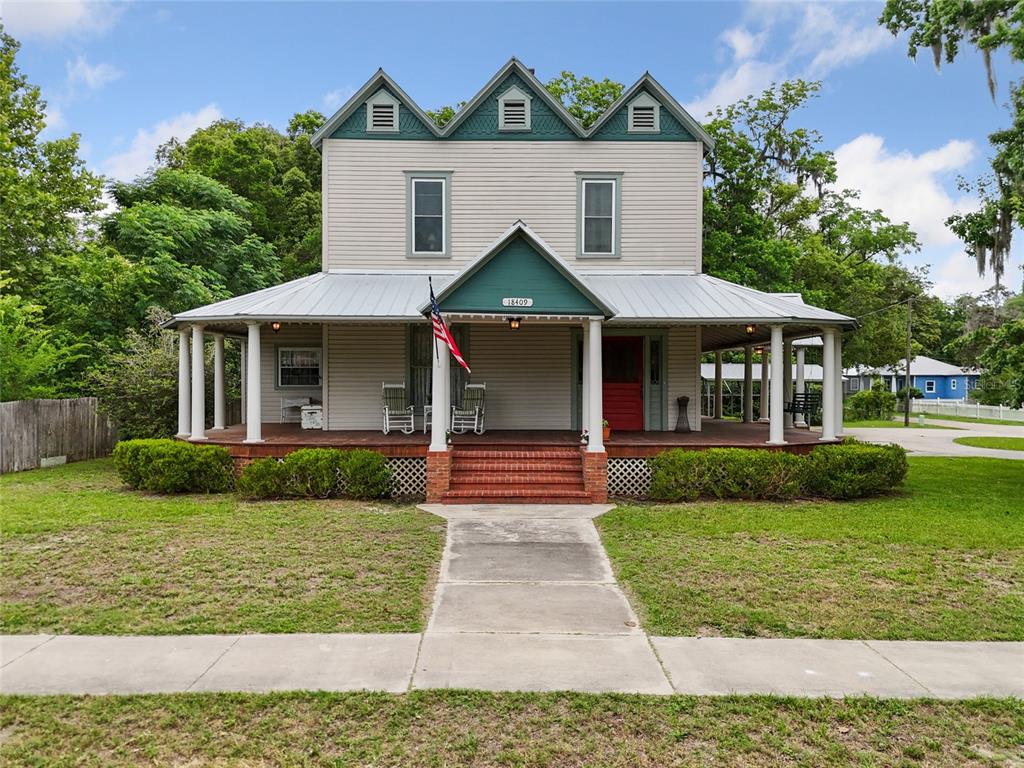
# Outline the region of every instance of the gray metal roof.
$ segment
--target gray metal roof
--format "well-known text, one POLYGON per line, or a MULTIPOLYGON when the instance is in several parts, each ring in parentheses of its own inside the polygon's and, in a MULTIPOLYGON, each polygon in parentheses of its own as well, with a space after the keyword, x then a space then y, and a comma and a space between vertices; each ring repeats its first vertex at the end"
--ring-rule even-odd
MULTIPOLYGON (((744 365, 740 363, 722 363, 723 381, 744 381, 744 365)), ((805 381, 823 381, 823 367, 815 364, 806 364, 804 375, 805 381)), ((714 363, 701 363, 701 378, 707 380, 715 380, 714 363)), ((761 374, 761 363, 752 363, 752 379, 760 382, 761 374)), ((795 363, 792 367, 793 380, 796 380, 796 366, 795 363)), ((769 379, 771 378, 769 364, 769 379)))
MULTIPOLYGON (((295 322, 343 321, 410 321, 424 318, 421 310, 428 296, 428 274, 433 280, 435 293, 440 293, 457 275, 452 270, 369 272, 355 270, 323 272, 259 291, 176 314, 168 326, 192 322, 238 324, 247 320, 295 322)), ((785 323, 809 328, 803 335, 809 335, 822 325, 853 326, 852 318, 703 275, 668 273, 576 273, 581 281, 616 310, 611 323, 656 323, 722 325, 785 323)), ((737 337, 743 343, 755 343, 767 329, 761 326, 757 337, 737 337)), ((731 339, 723 339, 722 344, 705 344, 705 348, 720 347, 731 339)))
MULTIPOLYGON (((974 368, 961 367, 923 355, 919 355, 911 359, 911 376, 947 376, 976 375, 980 372, 974 368)), ((894 372, 898 375, 904 375, 906 371, 905 359, 901 359, 896 365, 894 370, 893 366, 883 366, 878 368, 864 367, 848 368, 844 373, 849 376, 871 376, 880 375, 891 376, 894 372)))

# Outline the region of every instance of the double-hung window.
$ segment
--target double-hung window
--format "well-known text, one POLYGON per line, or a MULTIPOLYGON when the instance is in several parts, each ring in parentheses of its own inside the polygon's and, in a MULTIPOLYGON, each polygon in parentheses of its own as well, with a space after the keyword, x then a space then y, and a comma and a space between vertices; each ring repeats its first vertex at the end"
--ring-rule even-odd
POLYGON ((936 389, 936 384, 934 380, 925 380, 925 393, 935 393, 936 389))
POLYGON ((312 388, 319 387, 321 383, 321 350, 317 348, 278 348, 278 387, 283 388, 312 388))
POLYGON ((582 256, 618 256, 619 218, 619 177, 581 177, 579 184, 580 209, 579 213, 580 251, 582 256))
POLYGON ((445 256, 449 254, 449 244, 450 224, 448 219, 450 208, 450 173, 439 174, 408 174, 408 225, 409 229, 408 248, 409 256, 445 256))

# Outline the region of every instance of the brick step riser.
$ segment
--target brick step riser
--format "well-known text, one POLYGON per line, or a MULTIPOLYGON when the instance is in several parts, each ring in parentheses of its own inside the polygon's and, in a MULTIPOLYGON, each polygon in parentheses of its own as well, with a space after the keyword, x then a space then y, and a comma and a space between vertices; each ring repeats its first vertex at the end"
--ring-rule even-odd
POLYGON ((562 493, 566 492, 570 493, 585 492, 585 487, 581 481, 567 483, 561 482, 506 483, 491 481, 469 482, 453 482, 449 485, 449 491, 470 491, 480 493, 503 492, 517 492, 540 490, 562 493))
POLYGON ((551 491, 536 491, 532 493, 500 491, 475 491, 471 492, 457 491, 448 491, 443 498, 446 503, 505 503, 519 501, 523 503, 589 503, 591 498, 587 492, 576 492, 570 493, 551 491))
POLYGON ((539 449, 517 448, 504 448, 500 449, 472 450, 456 449, 451 452, 452 461, 456 461, 460 459, 503 458, 536 459, 545 459, 582 460, 580 451, 575 449, 539 449))
POLYGON ((514 470, 491 471, 469 470, 458 469, 452 471, 450 476, 451 482, 487 482, 491 484, 527 484, 535 482, 557 482, 582 483, 584 478, 581 471, 535 470, 518 471, 514 470))
POLYGON ((569 472, 581 474, 583 470, 581 462, 570 462, 558 460, 544 461, 509 460, 466 460, 453 462, 451 466, 451 472, 488 472, 497 473, 520 472, 536 472, 540 473, 549 472, 569 472))

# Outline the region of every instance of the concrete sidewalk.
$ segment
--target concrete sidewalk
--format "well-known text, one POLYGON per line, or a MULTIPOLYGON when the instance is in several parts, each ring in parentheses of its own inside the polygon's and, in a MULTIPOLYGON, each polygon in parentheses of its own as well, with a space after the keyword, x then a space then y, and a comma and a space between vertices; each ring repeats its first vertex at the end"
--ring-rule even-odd
POLYGON ((88 694, 200 691, 371 690, 399 693, 414 688, 612 692, 714 695, 757 693, 808 696, 872 695, 882 697, 925 697, 1024 696, 1024 643, 941 643, 817 640, 648 637, 615 579, 592 519, 610 507, 541 505, 507 507, 505 506, 427 507, 449 519, 448 535, 431 616, 424 634, 324 634, 136 637, 0 636, 0 691, 5 693, 88 694))

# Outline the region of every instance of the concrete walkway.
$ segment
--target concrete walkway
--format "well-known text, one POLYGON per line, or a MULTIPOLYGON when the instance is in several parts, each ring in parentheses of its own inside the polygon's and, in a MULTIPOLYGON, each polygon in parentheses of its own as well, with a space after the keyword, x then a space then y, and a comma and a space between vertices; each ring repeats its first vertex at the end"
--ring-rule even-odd
POLYGON ((414 688, 614 692, 713 695, 759 693, 806 696, 873 695, 883 697, 923 697, 1024 696, 1024 643, 973 643, 647 637, 615 579, 591 518, 609 506, 493 506, 425 507, 449 519, 449 531, 437 590, 426 632, 419 634, 326 634, 134 637, 0 636, 0 691, 5 693, 86 694, 200 691, 375 690, 399 693, 414 688))
POLYGON ((955 443, 955 439, 963 437, 988 436, 1007 436, 1024 437, 1024 426, 976 424, 929 418, 925 423, 950 428, 944 429, 914 427, 916 415, 910 427, 878 428, 845 428, 845 433, 865 442, 884 443, 894 443, 902 446, 915 455, 966 457, 986 457, 1024 460, 1024 451, 1000 450, 974 447, 955 443))

